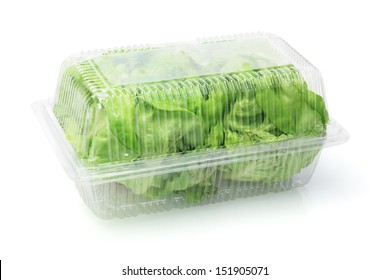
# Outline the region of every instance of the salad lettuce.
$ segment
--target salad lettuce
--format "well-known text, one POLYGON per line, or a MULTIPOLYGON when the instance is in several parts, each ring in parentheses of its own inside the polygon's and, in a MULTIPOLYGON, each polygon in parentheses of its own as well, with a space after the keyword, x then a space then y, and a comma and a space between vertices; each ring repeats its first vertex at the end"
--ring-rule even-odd
MULTIPOLYGON (((128 61, 118 60, 110 54, 102 55, 98 65, 92 60, 86 60, 68 67, 64 70, 53 110, 65 132, 66 136, 85 165, 94 167, 119 162, 133 162, 151 158, 162 161, 173 154, 178 155, 216 149, 230 150, 244 145, 273 143, 299 137, 321 135, 325 133, 328 116, 323 98, 312 91, 296 68, 291 64, 254 69, 257 57, 236 57, 234 61, 220 62, 213 71, 220 74, 201 75, 205 66, 197 62, 197 57, 183 53, 154 59, 152 53, 129 66, 128 61), (186 78, 158 81, 165 71, 186 78), (110 70, 121 73, 110 80, 100 73, 102 69, 106 72, 110 70), (148 82, 126 84, 133 79, 148 82), (235 72, 223 72, 231 68, 233 63, 235 72), (156 81, 147 81, 153 76, 156 81)), ((313 161, 318 151, 303 152, 275 155, 224 165, 149 176, 119 182, 131 189, 133 193, 151 199, 180 195, 190 202, 199 201, 218 191, 216 180, 242 181, 258 184, 272 184, 288 179, 313 161)))

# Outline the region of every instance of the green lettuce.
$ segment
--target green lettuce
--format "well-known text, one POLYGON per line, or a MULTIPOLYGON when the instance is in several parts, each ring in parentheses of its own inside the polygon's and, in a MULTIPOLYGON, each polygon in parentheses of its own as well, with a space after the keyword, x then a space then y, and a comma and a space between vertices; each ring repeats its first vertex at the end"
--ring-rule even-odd
MULTIPOLYGON (((155 60, 149 55, 130 67, 103 55, 106 68, 123 72, 122 80, 146 79, 151 68, 162 67, 152 73, 157 77, 164 71, 174 71, 187 78, 136 84, 122 84, 120 80, 111 81, 119 84, 111 85, 96 69, 96 65, 89 60, 67 67, 63 73, 54 107, 54 111, 69 141, 86 166, 93 167, 120 162, 134 162, 150 159, 160 160, 162 166, 171 155, 176 155, 180 161, 180 155, 224 148, 228 153, 238 147, 255 144, 266 144, 308 136, 318 136, 325 133, 328 116, 323 98, 311 90, 297 69, 292 65, 252 69, 253 61, 258 58, 243 58, 239 61, 221 63, 214 71, 220 73, 202 76, 196 58, 185 53, 175 56, 161 56, 155 60), (225 69, 231 69, 230 63, 234 63, 237 73, 224 73, 225 69), (170 65, 176 65, 173 69, 166 68, 170 65)), ((319 150, 279 154, 275 152, 254 159, 212 167, 193 169, 159 175, 148 174, 144 177, 117 182, 128 187, 135 194, 150 199, 179 195, 191 202, 200 201, 218 192, 218 181, 222 180, 263 184, 274 184, 290 178, 312 162, 319 150)))

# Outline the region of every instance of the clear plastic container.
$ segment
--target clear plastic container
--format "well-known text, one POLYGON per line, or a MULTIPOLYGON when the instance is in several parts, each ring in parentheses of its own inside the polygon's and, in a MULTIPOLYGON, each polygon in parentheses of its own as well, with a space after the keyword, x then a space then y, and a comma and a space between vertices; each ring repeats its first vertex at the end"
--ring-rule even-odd
POLYGON ((318 70, 280 38, 270 34, 255 34, 198 40, 191 42, 88 52, 68 58, 62 65, 56 93, 53 99, 35 103, 33 107, 67 172, 74 181, 83 199, 96 215, 104 218, 121 217, 204 204, 284 190, 305 185, 310 180, 322 148, 344 142, 349 138, 345 130, 329 117, 324 95, 322 79, 318 70))

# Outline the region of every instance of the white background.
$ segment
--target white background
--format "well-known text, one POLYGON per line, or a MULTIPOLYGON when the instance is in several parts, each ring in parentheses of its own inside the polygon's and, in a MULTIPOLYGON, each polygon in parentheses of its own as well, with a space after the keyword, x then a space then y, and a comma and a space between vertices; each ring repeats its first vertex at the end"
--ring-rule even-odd
MULTIPOLYGON (((127 265, 157 267, 165 266, 200 267, 210 269, 220 266, 268 266, 271 279, 390 279, 390 230, 389 140, 390 101, 389 10, 385 1, 241 1, 64 1, 3 1, 0 5, 0 163, 0 255, 3 279, 125 279, 120 270, 127 265), (352 135, 347 144, 324 150, 311 182, 305 188, 295 191, 152 215, 145 215, 130 219, 105 221, 96 218, 82 202, 73 184, 61 167, 30 107, 33 101, 45 99, 54 94, 60 64, 69 55, 84 50, 137 44, 189 40, 201 37, 255 31, 270 31, 282 37, 320 69, 324 78, 330 112, 352 135)), ((206 276, 192 279, 210 279, 218 277, 206 276)))

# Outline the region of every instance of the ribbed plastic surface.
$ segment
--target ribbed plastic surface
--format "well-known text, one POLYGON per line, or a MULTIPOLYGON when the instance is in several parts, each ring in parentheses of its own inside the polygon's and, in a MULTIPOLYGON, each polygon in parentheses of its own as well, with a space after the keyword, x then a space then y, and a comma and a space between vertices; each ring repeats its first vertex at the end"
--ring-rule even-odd
POLYGON ((347 133, 334 121, 329 120, 320 73, 281 39, 271 34, 255 34, 139 48, 127 48, 87 53, 71 57, 63 63, 54 102, 35 104, 36 111, 43 121, 52 137, 65 167, 73 177, 84 200, 96 214, 102 217, 121 217, 225 200, 288 189, 306 184, 313 172, 322 147, 340 143, 347 139, 347 133))

